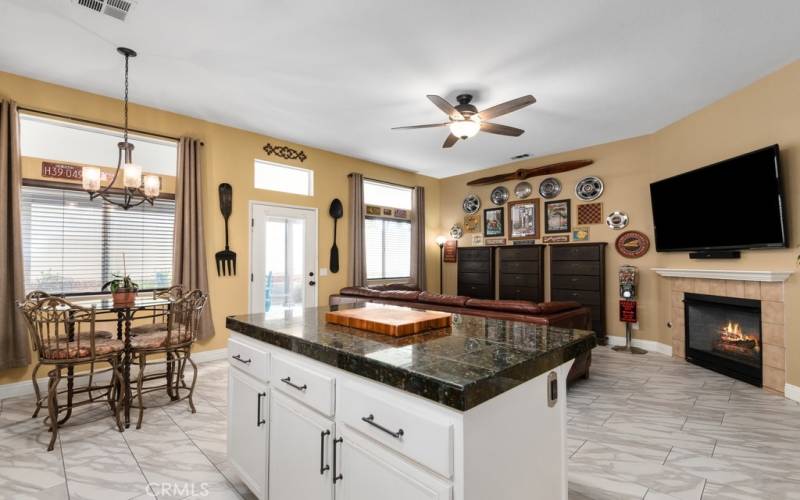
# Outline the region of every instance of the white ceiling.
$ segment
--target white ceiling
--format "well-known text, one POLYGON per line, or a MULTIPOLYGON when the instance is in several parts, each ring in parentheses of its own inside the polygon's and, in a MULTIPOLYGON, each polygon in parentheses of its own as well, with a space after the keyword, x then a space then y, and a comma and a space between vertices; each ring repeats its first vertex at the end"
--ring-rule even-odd
POLYGON ((0 70, 11 72, 117 98, 121 95, 122 59, 114 50, 119 45, 131 46, 141 54, 131 65, 131 101, 438 177, 454 175, 508 162, 510 157, 522 153, 539 156, 652 132, 766 75, 800 56, 799 0, 669 0, 502 0, 405 0, 401 1, 309 0, 140 0, 125 23, 81 9, 69 0, 0 0, 0 70), (535 105, 493 121, 527 130, 520 138, 481 134, 446 151, 441 148, 447 129, 390 131, 393 126, 441 122, 445 116, 424 97, 431 92, 451 100, 464 91, 472 91, 479 109, 530 93, 539 100, 535 105))

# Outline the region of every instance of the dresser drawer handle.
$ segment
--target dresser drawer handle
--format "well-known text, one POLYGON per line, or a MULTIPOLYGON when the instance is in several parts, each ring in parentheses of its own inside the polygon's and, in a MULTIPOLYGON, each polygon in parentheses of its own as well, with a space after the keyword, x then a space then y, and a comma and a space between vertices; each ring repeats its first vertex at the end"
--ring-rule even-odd
POLYGON ((234 359, 242 363, 246 364, 250 364, 252 360, 249 358, 245 360, 242 359, 240 354, 237 354, 231 357, 234 359))
POLYGON ((286 376, 288 377, 280 379, 281 381, 290 386, 300 391, 304 391, 307 389, 307 385, 305 383, 301 386, 296 384, 291 381, 291 377, 286 376))
POLYGON ((374 421, 374 416, 375 415, 371 414, 366 417, 362 417, 362 421, 363 421, 394 437, 395 438, 400 439, 404 434, 404 430, 401 428, 395 432, 379 424, 374 421))

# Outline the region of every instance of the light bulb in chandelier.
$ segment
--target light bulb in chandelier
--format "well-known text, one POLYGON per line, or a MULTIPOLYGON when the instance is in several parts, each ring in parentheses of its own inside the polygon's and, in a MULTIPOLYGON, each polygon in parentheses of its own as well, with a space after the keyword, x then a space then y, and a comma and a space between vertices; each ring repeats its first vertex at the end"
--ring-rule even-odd
POLYGON ((159 196, 160 190, 160 186, 161 182, 159 177, 154 175, 144 175, 143 187, 144 195, 149 198, 155 198, 159 196))
POLYGON ((136 164, 132 163, 125 163, 123 166, 123 183, 126 188, 134 189, 140 187, 142 182, 142 167, 136 164))
POLYGON ((82 185, 83 189, 89 192, 96 192, 100 190, 101 184, 101 170, 96 167, 82 167, 82 185))

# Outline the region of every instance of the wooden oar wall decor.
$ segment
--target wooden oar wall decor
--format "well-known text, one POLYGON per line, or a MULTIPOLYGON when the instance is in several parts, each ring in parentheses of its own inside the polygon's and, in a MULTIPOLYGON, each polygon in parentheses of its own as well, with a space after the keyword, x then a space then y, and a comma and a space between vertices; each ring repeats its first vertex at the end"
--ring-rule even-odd
POLYGON ((557 163, 526 169, 519 169, 514 172, 481 178, 467 182, 467 185, 476 185, 495 184, 510 181, 517 181, 539 176, 550 175, 578 169, 593 164, 593 160, 587 159, 582 160, 576 160, 557 163))

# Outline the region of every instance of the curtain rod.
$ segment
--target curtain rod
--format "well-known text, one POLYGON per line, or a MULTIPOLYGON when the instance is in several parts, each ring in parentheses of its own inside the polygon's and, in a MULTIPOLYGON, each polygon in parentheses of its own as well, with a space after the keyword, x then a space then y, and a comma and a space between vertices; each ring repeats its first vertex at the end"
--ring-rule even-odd
MULTIPOLYGON (((389 181, 382 180, 363 176, 363 180, 371 181, 373 182, 396 186, 408 189, 415 189, 415 187, 389 181)), ((351 177, 354 173, 350 173, 347 177, 351 177)))
MULTIPOLYGON (((81 118, 71 116, 27 107, 18 106, 19 111, 27 112, 82 123, 120 130, 121 128, 117 125, 81 118)), ((136 129, 129 127, 128 131, 132 132, 178 142, 180 138, 170 136, 136 129)), ((204 147, 204 142, 200 141, 200 145, 204 147)))

